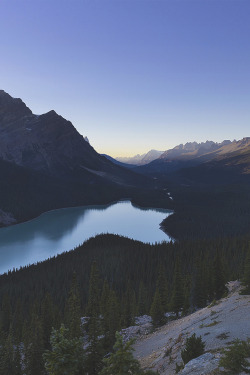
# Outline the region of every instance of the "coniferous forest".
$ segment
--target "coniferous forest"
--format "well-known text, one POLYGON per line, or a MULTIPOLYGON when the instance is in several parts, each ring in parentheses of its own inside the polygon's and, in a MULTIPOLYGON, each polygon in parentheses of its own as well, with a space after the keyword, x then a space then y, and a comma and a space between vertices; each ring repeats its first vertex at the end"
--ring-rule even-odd
POLYGON ((151 245, 114 235, 99 235, 71 251, 37 264, 10 271, 0 277, 1 321, 1 374, 62 374, 51 369, 56 365, 55 352, 78 353, 76 362, 71 357, 68 373, 77 374, 109 374, 104 366, 103 357, 111 351, 116 340, 116 345, 123 345, 116 336, 116 332, 123 328, 133 325, 136 316, 150 313, 155 327, 166 323, 165 312, 173 312, 178 317, 205 306, 215 299, 221 298, 226 292, 225 283, 231 279, 245 278, 247 286, 249 278, 249 237, 221 238, 210 240, 187 240, 151 245), (72 363, 76 363, 76 367, 72 369, 72 363))

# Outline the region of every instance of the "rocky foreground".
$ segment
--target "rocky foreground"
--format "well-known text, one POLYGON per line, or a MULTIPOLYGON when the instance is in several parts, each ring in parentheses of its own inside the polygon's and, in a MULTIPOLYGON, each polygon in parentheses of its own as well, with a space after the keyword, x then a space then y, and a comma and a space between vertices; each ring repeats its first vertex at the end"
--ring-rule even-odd
POLYGON ((184 347, 186 338, 190 337, 194 333, 202 338, 205 343, 205 354, 189 362, 182 371, 179 372, 180 375, 206 375, 218 373, 220 354, 221 349, 229 346, 232 341, 236 339, 245 340, 250 337, 250 296, 239 295, 240 285, 238 281, 228 283, 229 293, 227 297, 222 299, 215 305, 204 308, 188 316, 171 322, 165 325, 151 334, 142 334, 137 340, 134 346, 135 350, 135 357, 138 358, 143 368, 152 369, 163 375, 171 375, 175 374, 176 363, 182 364, 181 351, 184 347))

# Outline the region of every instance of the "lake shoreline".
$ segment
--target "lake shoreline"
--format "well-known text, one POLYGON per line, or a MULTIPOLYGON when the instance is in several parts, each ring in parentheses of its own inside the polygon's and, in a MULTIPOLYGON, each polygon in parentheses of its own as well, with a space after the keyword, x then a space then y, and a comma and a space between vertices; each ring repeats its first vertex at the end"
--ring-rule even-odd
POLYGON ((70 207, 50 210, 33 219, 15 225, 4 227, 0 229, 0 253, 2 264, 2 268, 0 272, 5 272, 9 269, 15 268, 40 261, 59 253, 73 249, 87 240, 100 234, 115 234, 145 243, 153 244, 154 243, 169 242, 173 240, 164 229, 161 224, 166 217, 173 214, 173 210, 167 209, 160 209, 149 207, 141 207, 127 198, 107 204, 70 207))
MULTIPOLYGON (((68 206, 53 209, 44 211, 37 215, 30 218, 26 220, 14 221, 14 220, 9 222, 9 223, 4 224, 0 221, 0 229, 8 227, 10 227, 30 222, 40 217, 45 214, 61 210, 65 210, 75 208, 90 208, 95 206, 102 207, 108 207, 116 203, 130 201, 133 206, 140 209, 151 210, 149 209, 156 210, 162 210, 162 212, 167 211, 173 214, 174 210, 170 208, 164 208, 152 205, 150 206, 136 203, 133 198, 122 198, 117 200, 109 201, 106 203, 97 204, 93 203, 84 205, 68 206)), ((4 212, 5 215, 13 215, 10 213, 4 212)))

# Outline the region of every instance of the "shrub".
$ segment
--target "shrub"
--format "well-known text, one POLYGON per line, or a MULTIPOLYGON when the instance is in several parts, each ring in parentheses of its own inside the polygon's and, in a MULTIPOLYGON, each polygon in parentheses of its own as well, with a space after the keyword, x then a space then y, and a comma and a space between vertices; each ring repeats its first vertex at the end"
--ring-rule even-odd
POLYGON ((198 357, 204 353, 205 343, 202 341, 201 336, 197 337, 196 338, 195 332, 189 339, 188 337, 185 343, 185 347, 184 350, 181 351, 181 356, 184 363, 185 364, 189 362, 191 360, 198 357))
POLYGON ((250 373, 250 364, 247 360, 247 359, 250 355, 250 342, 243 341, 237 340, 233 341, 235 342, 227 349, 224 349, 223 352, 224 356, 220 359, 220 366, 224 367, 227 371, 227 373, 232 374, 238 374, 243 371, 246 373, 250 373))

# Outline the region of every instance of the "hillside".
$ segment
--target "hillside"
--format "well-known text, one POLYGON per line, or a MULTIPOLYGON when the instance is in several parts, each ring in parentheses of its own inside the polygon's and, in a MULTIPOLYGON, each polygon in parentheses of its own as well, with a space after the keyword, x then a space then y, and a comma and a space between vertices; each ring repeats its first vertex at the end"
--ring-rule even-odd
POLYGON ((135 355, 140 361, 143 367, 153 369, 163 375, 171 375, 175 373, 175 369, 176 363, 181 364, 181 350, 183 349, 186 338, 191 336, 194 333, 202 338, 205 343, 205 349, 206 355, 187 364, 185 369, 178 374, 186 375, 190 374, 205 375, 214 374, 218 366, 220 355, 220 350, 226 347, 235 339, 245 340, 250 337, 250 322, 249 318, 250 310, 250 296, 243 296, 239 295, 240 285, 237 281, 228 283, 229 293, 227 297, 220 300, 216 305, 206 307, 186 317, 170 322, 153 333, 139 339, 135 345, 135 355))

